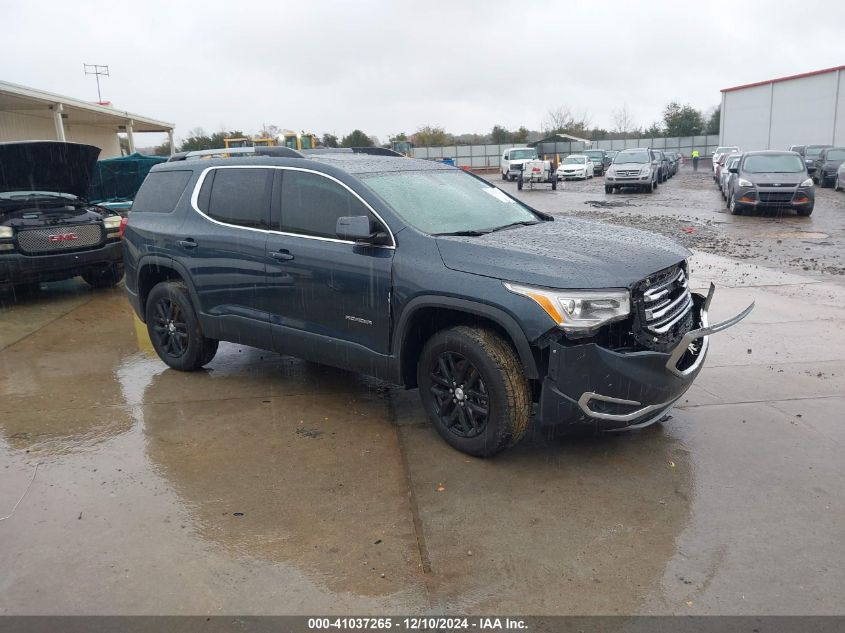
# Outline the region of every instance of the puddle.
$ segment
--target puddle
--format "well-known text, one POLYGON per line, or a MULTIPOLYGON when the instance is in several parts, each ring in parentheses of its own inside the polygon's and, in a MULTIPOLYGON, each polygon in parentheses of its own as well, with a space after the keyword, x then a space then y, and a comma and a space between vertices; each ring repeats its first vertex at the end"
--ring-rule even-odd
POLYGON ((756 237, 779 239, 826 239, 830 237, 828 234, 820 232, 798 231, 780 231, 776 232, 770 232, 757 235, 756 237))

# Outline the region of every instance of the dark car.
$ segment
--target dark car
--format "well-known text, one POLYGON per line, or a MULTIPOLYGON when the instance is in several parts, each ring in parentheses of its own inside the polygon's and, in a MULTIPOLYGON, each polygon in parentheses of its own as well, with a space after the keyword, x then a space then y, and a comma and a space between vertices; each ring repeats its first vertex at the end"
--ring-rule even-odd
POLYGON ((845 147, 830 147, 822 150, 819 154, 814 163, 813 180, 822 188, 833 186, 836 180, 838 168, 845 160, 845 147))
POLYGON ((738 214, 747 208, 765 207, 794 208, 800 216, 808 216, 812 213, 814 205, 814 192, 813 181, 809 176, 803 160, 798 153, 768 150, 744 153, 738 165, 730 170, 736 177, 732 185, 732 192, 728 199, 728 207, 732 214, 738 214))
POLYGON ((668 158, 662 150, 652 150, 653 153, 658 164, 660 182, 666 182, 670 176, 670 162, 668 158))
POLYGON ((819 144, 817 145, 806 145, 801 155, 805 163, 808 173, 814 174, 816 167, 816 162, 821 153, 824 149, 833 147, 830 145, 819 144))
POLYGON ((297 151, 269 147, 271 157, 174 161, 153 168, 135 199, 125 234, 128 297, 163 361, 177 370, 195 370, 213 360, 220 340, 259 347, 371 375, 419 390, 423 405, 440 435, 456 449, 484 457, 519 442, 534 410, 539 423, 610 429, 647 424, 659 419, 688 388, 702 367, 710 334, 744 317, 752 307, 724 324, 707 326, 709 298, 689 291, 687 250, 666 238, 641 231, 573 218, 554 218, 528 206, 475 175, 430 161, 387 156, 377 149, 297 151))
POLYGON ((677 152, 663 152, 669 161, 670 169, 669 173, 670 177, 676 175, 679 169, 680 160, 677 152))
POLYGON ((604 150, 585 150, 579 153, 590 157, 595 166, 594 169, 594 175, 603 175, 606 171, 607 167, 611 164, 611 161, 604 150))
POLYGON ((624 187, 630 187, 651 193, 657 188, 660 182, 660 163, 654 153, 649 148, 631 148, 619 152, 616 156, 613 163, 607 171, 605 179, 605 193, 610 194, 624 187))
POLYGON ((121 237, 122 219, 118 213, 85 201, 90 179, 100 151, 97 147, 73 143, 46 141, 0 143, 0 286, 13 286, 20 290, 37 286, 40 282, 66 279, 81 275, 86 282, 95 287, 113 286, 119 282, 123 274, 121 237))

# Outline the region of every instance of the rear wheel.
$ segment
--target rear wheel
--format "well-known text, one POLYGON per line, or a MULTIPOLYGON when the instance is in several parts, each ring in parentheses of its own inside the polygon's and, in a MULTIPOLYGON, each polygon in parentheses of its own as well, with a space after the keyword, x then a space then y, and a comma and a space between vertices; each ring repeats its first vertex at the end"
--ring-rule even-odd
POLYGON ((145 313, 148 332, 153 346, 161 359, 172 368, 184 371, 192 371, 200 368, 211 361, 215 356, 218 346, 218 340, 206 338, 203 334, 187 288, 181 281, 167 281, 157 284, 151 291, 147 299, 145 313))
POLYGON ((437 432, 454 448, 474 456, 487 457, 517 443, 525 433, 530 417, 532 401, 530 389, 519 359, 511 346, 496 333, 490 330, 466 326, 459 326, 438 332, 429 339, 420 356, 417 373, 422 402, 437 432))
POLYGON ((108 288, 117 285, 123 277, 123 268, 116 263, 105 268, 96 270, 87 271, 81 275, 84 281, 95 288, 108 288))
POLYGON ((520 177, 517 182, 517 186, 518 190, 522 190, 523 188, 523 179, 520 177))

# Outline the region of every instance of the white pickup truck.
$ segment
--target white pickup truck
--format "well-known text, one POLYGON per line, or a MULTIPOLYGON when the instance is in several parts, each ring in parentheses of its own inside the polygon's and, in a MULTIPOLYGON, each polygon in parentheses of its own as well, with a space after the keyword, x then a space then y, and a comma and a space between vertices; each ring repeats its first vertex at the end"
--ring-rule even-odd
POLYGON ((522 170, 522 165, 527 161, 537 159, 538 155, 535 148, 521 147, 519 148, 511 148, 504 151, 502 155, 501 164, 501 172, 502 180, 507 180, 512 181, 517 179, 522 170))

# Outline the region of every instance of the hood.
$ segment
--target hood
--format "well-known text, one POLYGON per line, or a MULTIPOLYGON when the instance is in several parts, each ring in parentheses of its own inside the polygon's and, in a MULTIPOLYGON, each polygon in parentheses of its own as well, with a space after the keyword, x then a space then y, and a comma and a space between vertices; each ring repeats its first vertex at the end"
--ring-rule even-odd
POLYGON ((614 169, 631 170, 635 169, 640 170, 646 167, 650 167, 651 163, 628 162, 624 163, 613 163, 610 167, 614 169))
POLYGON ((48 191, 72 194, 80 198, 85 198, 89 183, 100 152, 100 148, 81 144, 47 141, 20 142, 0 143, 0 192, 23 191, 48 191))
POLYGON ((741 176, 756 185, 765 186, 796 186, 808 178, 807 174, 803 172, 773 173, 750 173, 746 172, 741 174, 741 176))
POLYGON ((657 234, 600 222, 569 218, 558 218, 553 221, 494 232, 479 237, 441 236, 436 239, 444 263, 449 269, 520 283, 555 288, 579 289, 631 287, 649 275, 678 263, 690 255, 688 250, 675 242, 657 234))

